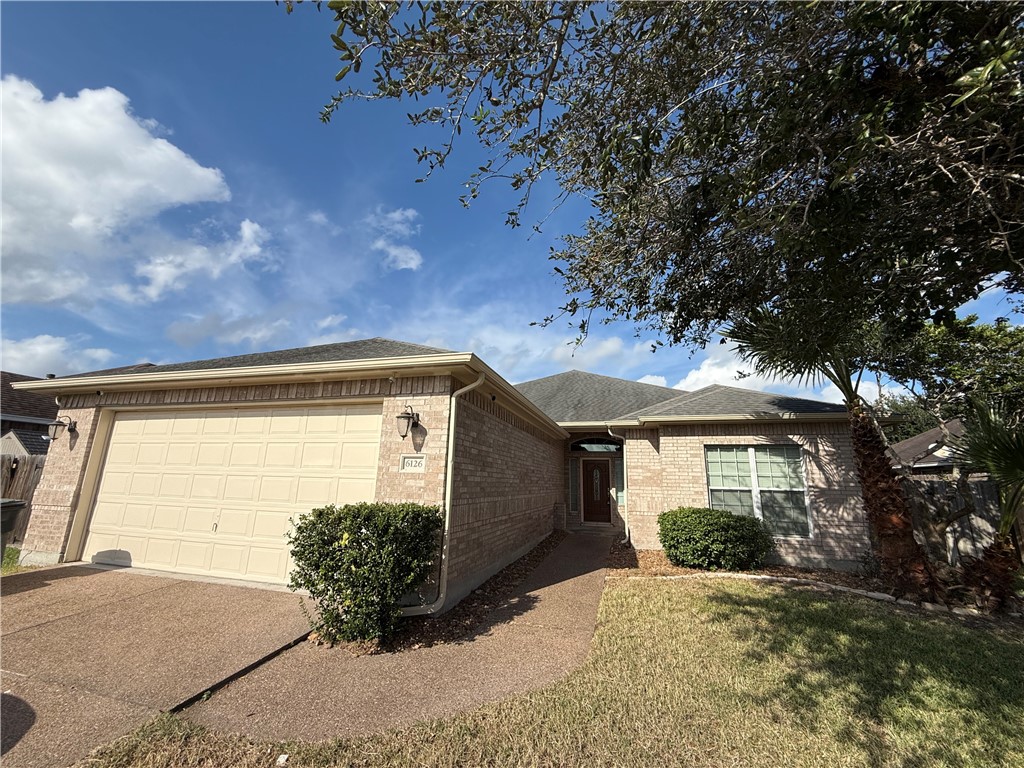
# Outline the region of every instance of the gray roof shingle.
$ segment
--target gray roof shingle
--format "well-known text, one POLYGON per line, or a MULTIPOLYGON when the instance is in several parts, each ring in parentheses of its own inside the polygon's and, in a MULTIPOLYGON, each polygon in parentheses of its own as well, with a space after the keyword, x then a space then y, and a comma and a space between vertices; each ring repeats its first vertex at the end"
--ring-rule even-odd
POLYGON ((715 384, 649 407, 625 414, 622 419, 669 417, 678 416, 714 416, 775 414, 782 413, 807 414, 842 414, 847 412, 844 405, 715 384))
POLYGON ((44 433, 26 429, 12 429, 6 434, 14 434, 26 451, 31 454, 42 455, 48 453, 49 439, 44 437, 44 433))
POLYGON ((563 373, 518 384, 514 386, 553 420, 560 423, 579 422, 602 422, 612 420, 622 413, 643 408, 678 397, 683 391, 664 387, 573 370, 563 373))
POLYGON ((256 353, 204 360, 160 365, 145 364, 128 368, 84 373, 65 378, 77 378, 104 375, 114 372, 126 374, 228 369, 236 368, 326 362, 365 360, 451 353, 447 350, 377 337, 368 339, 267 352, 256 353))
MULTIPOLYGON (((936 427, 890 446, 904 466, 911 467, 918 464, 952 465, 953 461, 948 457, 933 457, 933 454, 947 443, 940 427, 936 427)), ((950 435, 955 438, 961 437, 964 433, 964 428, 960 419, 954 419, 946 423, 946 427, 950 435)))
POLYGON ((0 375, 0 405, 5 419, 16 421, 18 416, 52 420, 57 416, 58 408, 52 395, 46 395, 37 393, 15 390, 11 387, 12 382, 37 381, 37 377, 2 371, 0 375))

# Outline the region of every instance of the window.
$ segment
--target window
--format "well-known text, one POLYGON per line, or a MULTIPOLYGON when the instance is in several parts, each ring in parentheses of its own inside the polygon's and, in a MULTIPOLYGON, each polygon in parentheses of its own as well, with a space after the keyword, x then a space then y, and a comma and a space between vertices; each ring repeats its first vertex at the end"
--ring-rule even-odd
POLYGON ((800 446, 792 445, 750 446, 706 446, 705 450, 710 506, 737 514, 757 517, 765 522, 774 535, 807 537, 811 534, 807 507, 800 446))

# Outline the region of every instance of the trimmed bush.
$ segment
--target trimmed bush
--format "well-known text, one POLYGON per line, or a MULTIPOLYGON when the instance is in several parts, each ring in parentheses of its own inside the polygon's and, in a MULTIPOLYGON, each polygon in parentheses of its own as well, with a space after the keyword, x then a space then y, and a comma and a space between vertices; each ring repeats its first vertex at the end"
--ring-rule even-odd
POLYGON ((760 567, 774 548, 772 536, 763 522, 753 517, 734 515, 726 511, 703 508, 684 508, 662 513, 658 519, 660 541, 670 562, 677 566, 716 570, 745 570, 760 567))
POLYGON ((399 600, 426 578, 439 553, 439 532, 443 524, 439 508, 410 504, 361 503, 339 507, 329 505, 301 515, 289 536, 293 565, 289 585, 292 590, 307 590, 316 609, 312 614, 303 607, 314 631, 326 642, 353 641, 385 641, 393 635, 400 613, 399 600))

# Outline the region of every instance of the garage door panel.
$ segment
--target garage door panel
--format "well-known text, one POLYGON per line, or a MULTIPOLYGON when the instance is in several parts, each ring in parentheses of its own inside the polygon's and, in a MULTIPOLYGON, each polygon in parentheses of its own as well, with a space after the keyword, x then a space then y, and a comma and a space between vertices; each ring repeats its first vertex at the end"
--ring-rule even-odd
POLYGON ((257 468, 261 466, 263 444, 258 442, 247 443, 236 442, 230 446, 229 466, 234 467, 242 467, 257 468))
POLYGON ((121 525, 125 528, 131 528, 148 529, 152 527, 152 523, 154 508, 152 504, 147 504, 127 503, 124 508, 124 512, 121 525))
POLYGON ((147 473, 137 472, 132 474, 129 484, 129 489, 128 493, 133 497, 141 497, 139 496, 151 497, 156 496, 160 479, 160 475, 155 473, 147 473))
POLYGON ((244 509, 237 510, 231 509, 222 509, 218 520, 216 533, 221 536, 237 536, 247 538, 252 536, 251 526, 253 521, 253 516, 250 510, 244 509))
POLYGON ((217 514, 217 508, 192 507, 188 507, 185 512, 184 523, 182 530, 189 533, 208 534, 212 533, 217 514))
POLYGON ((154 509, 154 513, 152 525, 153 529, 159 531, 181 531, 184 517, 184 509, 178 505, 163 505, 157 504, 154 509))
POLYGON ((202 468, 208 467, 218 469, 222 468, 226 464, 229 448, 228 442, 207 442, 205 441, 199 444, 196 462, 196 466, 202 468))
POLYGON ((192 573, 204 573, 285 583, 290 563, 286 534, 295 518, 322 504, 368 501, 374 498, 381 423, 381 405, 306 408, 236 409, 123 413, 115 417, 82 559, 192 573))
POLYGON ((293 469, 298 465, 299 447, 299 442, 274 442, 267 445, 265 457, 263 467, 270 469, 284 468, 293 469))

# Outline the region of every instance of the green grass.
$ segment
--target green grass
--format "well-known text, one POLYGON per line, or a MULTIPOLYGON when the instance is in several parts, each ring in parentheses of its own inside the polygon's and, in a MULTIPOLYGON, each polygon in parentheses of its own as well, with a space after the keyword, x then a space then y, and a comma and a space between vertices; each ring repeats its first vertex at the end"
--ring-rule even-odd
POLYGON ((372 736, 320 744, 263 744, 213 733, 177 717, 165 716, 95 754, 88 766, 273 766, 279 753, 289 753, 288 766, 903 766, 1024 766, 1024 643, 1020 625, 971 628, 948 618, 931 617, 864 600, 733 580, 683 581, 625 580, 608 584, 602 603, 598 628, 587 663, 559 684, 455 717, 372 736))
POLYGON ((0 575, 7 575, 31 569, 30 567, 23 567, 18 564, 18 559, 20 555, 20 550, 13 547, 6 547, 3 553, 2 566, 0 566, 0 575))

